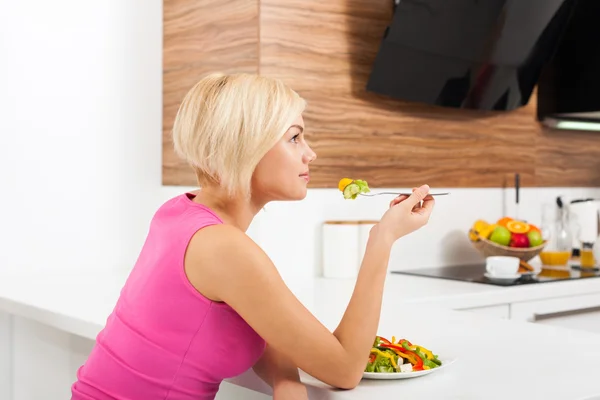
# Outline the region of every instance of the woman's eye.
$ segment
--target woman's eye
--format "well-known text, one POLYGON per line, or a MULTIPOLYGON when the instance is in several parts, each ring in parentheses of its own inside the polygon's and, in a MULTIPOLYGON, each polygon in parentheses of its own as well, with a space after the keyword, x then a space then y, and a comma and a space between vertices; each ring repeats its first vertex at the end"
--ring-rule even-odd
POLYGON ((298 143, 298 139, 300 135, 301 134, 297 134, 293 136, 290 141, 294 143, 298 143))

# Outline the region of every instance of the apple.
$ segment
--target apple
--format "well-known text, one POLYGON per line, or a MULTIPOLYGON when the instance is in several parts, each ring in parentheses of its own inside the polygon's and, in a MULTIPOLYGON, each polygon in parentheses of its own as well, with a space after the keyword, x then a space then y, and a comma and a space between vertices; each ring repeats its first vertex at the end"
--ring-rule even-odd
POLYGON ((489 240, 493 242, 504 246, 508 246, 510 242, 511 238, 511 232, 506 228, 502 226, 497 226, 493 231, 489 239, 489 240))
POLYGON ((512 234, 512 235, 509 246, 511 247, 520 248, 525 248, 529 247, 530 244, 528 236, 525 234, 512 234))
POLYGON ((527 233, 528 240, 529 238, 529 243, 530 247, 534 247, 542 244, 543 243, 543 239, 541 234, 539 230, 532 230, 527 233))

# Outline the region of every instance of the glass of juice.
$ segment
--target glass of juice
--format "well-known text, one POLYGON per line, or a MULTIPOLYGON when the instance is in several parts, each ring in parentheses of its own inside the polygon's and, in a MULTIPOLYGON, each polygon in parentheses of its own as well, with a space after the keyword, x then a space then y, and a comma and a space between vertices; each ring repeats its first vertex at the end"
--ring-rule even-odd
POLYGON ((593 247, 594 243, 582 242, 580 250, 580 264, 581 268, 594 268, 596 265, 596 261, 594 257, 593 251, 593 247))
POLYGON ((547 250, 549 251, 543 250, 539 255, 541 260, 544 265, 553 266, 562 266, 567 265, 571 256, 571 250, 565 250, 561 251, 557 250, 547 250))
POLYGON ((573 236, 571 231, 567 213, 563 210, 550 205, 545 205, 542 211, 542 227, 541 225, 542 236, 546 241, 546 245, 543 250, 539 255, 541 260, 544 265, 553 266, 566 266, 571 258, 572 250, 572 240, 573 236))

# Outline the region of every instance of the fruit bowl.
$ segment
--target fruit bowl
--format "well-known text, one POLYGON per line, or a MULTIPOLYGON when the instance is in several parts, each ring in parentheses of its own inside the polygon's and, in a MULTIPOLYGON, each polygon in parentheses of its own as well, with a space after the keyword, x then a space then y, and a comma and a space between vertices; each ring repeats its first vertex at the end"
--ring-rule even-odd
POLYGON ((519 248, 501 245, 493 242, 479 235, 475 230, 471 229, 468 234, 471 238, 471 242, 476 249, 480 251, 484 257, 495 256, 509 256, 516 257, 525 262, 527 262, 539 254, 543 250, 547 243, 546 241, 537 246, 531 247, 519 248))
POLYGON ((515 219, 508 217, 503 217, 496 222, 491 224, 484 220, 477 220, 473 225, 469 231, 469 237, 474 247, 482 253, 484 257, 495 256, 510 256, 519 258, 522 261, 527 262, 539 254, 547 244, 543 239, 540 229, 534 225, 525 221, 515 219))

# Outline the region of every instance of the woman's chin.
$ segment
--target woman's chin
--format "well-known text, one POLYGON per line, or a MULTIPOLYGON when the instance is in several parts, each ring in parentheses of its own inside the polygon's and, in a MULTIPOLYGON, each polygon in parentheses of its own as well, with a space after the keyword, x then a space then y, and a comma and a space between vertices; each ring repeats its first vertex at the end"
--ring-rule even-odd
POLYGON ((305 187, 301 189, 292 194, 290 193, 289 199, 288 200, 292 201, 296 201, 305 199, 307 195, 307 188, 305 187))
POLYGON ((306 198, 307 193, 306 191, 303 193, 296 193, 292 195, 288 196, 287 196, 285 200, 290 201, 297 201, 302 200, 306 198))

